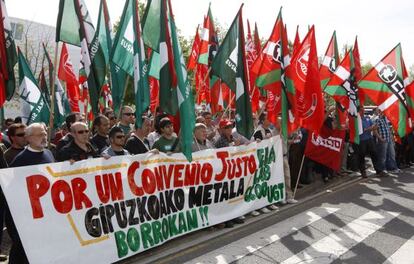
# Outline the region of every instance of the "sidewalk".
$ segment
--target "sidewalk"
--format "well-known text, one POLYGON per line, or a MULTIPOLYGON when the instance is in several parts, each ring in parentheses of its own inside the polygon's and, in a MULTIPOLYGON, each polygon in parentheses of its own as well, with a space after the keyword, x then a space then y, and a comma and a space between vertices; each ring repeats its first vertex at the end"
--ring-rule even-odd
MULTIPOLYGON (((300 201, 296 204, 279 205, 279 211, 274 211, 254 217, 249 215, 247 216, 244 224, 236 225, 232 228, 217 229, 213 227, 204 229, 169 241, 160 246, 119 262, 120 263, 168 263, 170 257, 179 255, 183 256, 189 252, 214 239, 220 239, 220 237, 240 232, 248 226, 254 226, 254 223, 270 218, 277 217, 279 214, 289 212, 295 214, 295 207, 326 193, 345 187, 361 180, 361 177, 354 177, 347 175, 348 176, 336 177, 329 182, 325 184, 318 175, 312 184, 306 185, 297 190, 295 199, 300 201)), ((3 239, 1 245, 1 254, 8 254, 11 244, 10 239, 6 230, 3 230, 3 239)), ((1 264, 8 263, 6 262, 1 262, 1 264)))

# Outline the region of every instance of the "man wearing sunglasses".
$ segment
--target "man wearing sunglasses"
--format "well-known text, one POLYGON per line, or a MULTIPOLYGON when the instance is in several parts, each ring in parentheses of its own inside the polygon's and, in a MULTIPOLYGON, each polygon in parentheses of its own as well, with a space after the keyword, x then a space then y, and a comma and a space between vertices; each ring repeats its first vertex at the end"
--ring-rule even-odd
POLYGON ((129 155, 128 151, 123 148, 123 147, 125 140, 125 135, 121 128, 119 127, 113 127, 109 132, 109 136, 110 146, 103 151, 102 154, 103 157, 120 156, 125 155, 129 155))
POLYGON ((76 122, 71 126, 71 130, 70 132, 74 140, 64 147, 58 152, 57 159, 60 161, 64 161, 68 160, 72 163, 78 161, 91 158, 95 158, 99 157, 98 151, 89 141, 89 132, 88 128, 86 124, 82 122, 76 122))
POLYGON ((131 131, 131 125, 135 124, 135 113, 133 109, 129 106, 124 106, 121 111, 121 119, 117 126, 121 128, 125 134, 125 135, 129 136, 129 135, 131 131))
POLYGON ((11 163, 14 159, 24 148, 27 144, 27 142, 25 136, 25 130, 26 126, 25 125, 20 123, 12 124, 8 129, 7 134, 12 144, 10 148, 4 153, 4 157, 7 163, 8 164, 12 164, 11 163))

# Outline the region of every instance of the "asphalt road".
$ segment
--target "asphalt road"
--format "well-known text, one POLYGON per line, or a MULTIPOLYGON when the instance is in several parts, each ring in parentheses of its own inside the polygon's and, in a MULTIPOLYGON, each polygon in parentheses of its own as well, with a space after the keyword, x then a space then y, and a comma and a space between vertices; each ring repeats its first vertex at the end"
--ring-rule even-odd
POLYGON ((385 178, 370 178, 356 183, 336 191, 326 193, 292 208, 281 212, 273 217, 268 217, 260 221, 256 221, 245 228, 224 235, 219 239, 213 239, 198 250, 196 249, 181 253, 175 258, 171 257, 165 262, 176 263, 175 261, 190 263, 340 263, 376 264, 381 263, 396 263, 401 264, 414 263, 414 169, 409 169, 400 174, 385 178))

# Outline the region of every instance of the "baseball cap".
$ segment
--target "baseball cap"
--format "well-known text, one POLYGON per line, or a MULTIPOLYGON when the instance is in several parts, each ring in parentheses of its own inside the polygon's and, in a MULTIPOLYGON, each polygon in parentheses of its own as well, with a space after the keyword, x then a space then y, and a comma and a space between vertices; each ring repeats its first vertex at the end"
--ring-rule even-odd
POLYGON ((219 124, 219 128, 224 128, 230 126, 234 125, 233 124, 230 120, 226 119, 221 119, 223 120, 220 120, 219 124))

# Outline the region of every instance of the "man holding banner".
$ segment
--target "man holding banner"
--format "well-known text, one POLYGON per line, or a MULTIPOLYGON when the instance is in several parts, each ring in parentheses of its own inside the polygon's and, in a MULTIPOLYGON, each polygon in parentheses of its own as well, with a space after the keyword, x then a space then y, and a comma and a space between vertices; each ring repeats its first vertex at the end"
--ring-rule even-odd
MULTIPOLYGON (((51 163, 55 161, 53 156, 50 150, 46 149, 47 145, 47 133, 44 124, 38 123, 33 123, 26 128, 25 135, 28 144, 27 148, 17 155, 10 165, 10 167, 18 167, 41 164, 51 163)), ((6 205, 6 213, 5 220, 9 234, 12 240, 12 246, 9 257, 9 264, 18 263, 28 263, 28 260, 15 225, 7 204, 6 205)))

